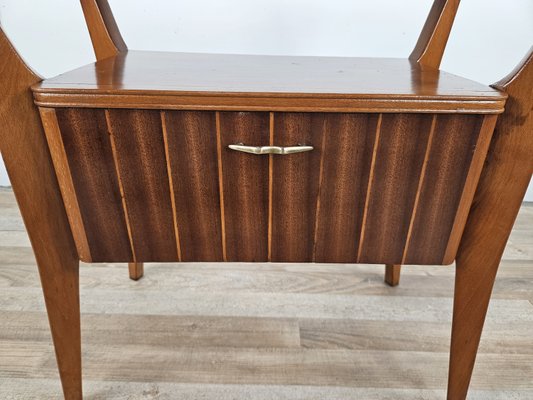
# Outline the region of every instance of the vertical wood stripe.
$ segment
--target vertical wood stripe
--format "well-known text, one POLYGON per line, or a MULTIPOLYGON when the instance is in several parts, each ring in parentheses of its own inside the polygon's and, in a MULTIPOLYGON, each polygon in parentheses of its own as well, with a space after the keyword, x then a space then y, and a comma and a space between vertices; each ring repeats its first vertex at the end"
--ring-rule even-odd
POLYGON ((177 220, 176 203, 175 197, 173 180, 172 167, 170 162, 170 158, 168 140, 168 135, 166 123, 166 115, 164 111, 161 111, 161 119, 163 135, 165 151, 165 156, 167 168, 167 173, 169 182, 170 194, 172 210, 173 218, 173 222, 176 240, 177 251, 178 261, 182 261, 180 240, 179 229, 177 220))
POLYGON ((218 159, 218 150, 215 112, 195 111, 166 111, 164 115, 168 158, 172 180, 172 192, 174 196, 175 206, 176 223, 179 229, 179 241, 182 261, 186 262, 199 261, 223 261, 223 205, 220 193, 219 178, 220 165, 218 159))
POLYGON ((373 262, 378 259, 387 264, 397 264, 401 262, 409 225, 409 217, 413 210, 414 201, 426 149, 432 119, 432 115, 412 114, 400 114, 394 115, 388 114, 383 116, 381 128, 380 141, 377 152, 371 192, 368 202, 368 211, 366 220, 365 233, 360 262, 373 262))
POLYGON ((220 112, 216 112, 216 131, 217 153, 218 172, 219 186, 220 205, 221 225, 222 247, 223 261, 227 262, 226 240, 225 223, 225 214, 224 191, 223 175, 222 154, 221 134, 220 125, 220 112))
POLYGON ((114 109, 108 111, 108 118, 112 131, 116 154, 116 159, 127 205, 128 214, 137 262, 152 261, 159 262, 176 261, 177 257, 176 240, 174 232, 170 191, 167 175, 167 170, 160 112, 151 110, 124 110, 114 109))
POLYGON ((269 189, 268 185, 269 175, 269 157, 264 155, 255 155, 235 151, 228 148, 230 144, 241 143, 256 145, 266 145, 269 141, 269 114, 261 112, 223 112, 219 113, 220 127, 222 176, 223 184, 225 239, 227 260, 231 262, 249 261, 253 262, 268 261, 268 223, 269 189))
POLYGON ((480 118, 483 118, 473 156, 465 183, 454 220, 452 229, 442 262, 444 265, 451 264, 454 260, 463 233, 470 208, 480 177, 487 154, 498 117, 497 115, 488 115, 480 118))
POLYGON ((370 195, 372 191, 372 186, 374 178, 374 172, 376 163, 377 153, 380 138, 383 115, 379 114, 374 141, 372 157, 368 181, 366 194, 365 199, 362 222, 359 242, 359 246, 357 256, 357 263, 361 258, 365 236, 365 232, 367 220, 369 203, 370 195))
POLYGON ((272 262, 310 262, 313 258, 313 247, 316 203, 318 196, 318 174, 321 151, 323 114, 297 113, 277 113, 274 122, 274 136, 275 144, 279 146, 293 146, 299 144, 309 144, 315 147, 311 152, 301 153, 275 157, 273 168, 272 221, 272 262))
POLYGON ((73 181, 64 146, 55 110, 46 108, 39 108, 40 115, 56 173, 67 215, 73 234, 78 254, 81 260, 85 262, 91 262, 92 259, 87 237, 76 194, 73 181))
POLYGON ((124 189, 120 175, 120 171, 118 163, 116 146, 114 140, 112 127, 109 118, 109 111, 105 109, 105 114, 108 132, 113 156, 114 164, 116 171, 120 193, 122 206, 127 229, 130 246, 132 254, 133 262, 137 264, 137 259, 135 249, 130 221, 129 219, 128 210, 124 193, 124 189))
MULTIPOLYGON (((274 159, 273 155, 268 155, 269 163, 268 191, 268 261, 271 262, 272 260, 272 235, 273 213, 273 169, 274 159)), ((275 115, 272 111, 269 114, 269 145, 272 146, 274 145, 274 129, 275 115)))
POLYGON ((315 216, 314 236, 313 243, 313 249, 312 258, 313 262, 316 262, 317 244, 319 240, 319 222, 321 201, 321 191, 323 182, 324 168, 324 156, 326 153, 326 138, 327 134, 326 129, 326 118, 322 122, 322 140, 320 148, 321 152, 320 157, 319 169, 318 180, 318 186, 315 216))
POLYGON ((437 115, 434 115, 432 121, 427 145, 423 163, 416 194, 413 210, 410 221, 406 240, 402 257, 402 264, 406 263, 405 262, 410 243, 413 228, 417 213, 420 196, 424 182, 428 162, 432 144, 437 119, 437 115))
POLYGON ((406 254, 405 263, 409 264, 414 259, 417 263, 432 264, 441 264, 454 222, 454 217, 457 211, 476 143, 479 131, 480 119, 476 116, 467 117, 459 115, 440 115, 437 119, 431 151, 426 170, 426 178, 420 192, 420 201, 413 227, 413 233, 411 237, 412 244, 406 254))
POLYGON ((370 169, 375 142, 376 128, 380 116, 371 114, 326 114, 324 118, 321 165, 319 176, 319 196, 317 204, 317 214, 315 232, 315 248, 314 261, 321 262, 355 263, 357 259, 365 200, 369 181, 370 169))

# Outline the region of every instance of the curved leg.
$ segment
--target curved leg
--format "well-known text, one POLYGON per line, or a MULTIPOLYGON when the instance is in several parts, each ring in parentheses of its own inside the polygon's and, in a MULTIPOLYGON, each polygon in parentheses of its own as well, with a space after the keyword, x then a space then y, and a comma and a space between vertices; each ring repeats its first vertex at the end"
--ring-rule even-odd
POLYGON ((448 387, 448 399, 453 400, 466 398, 484 322, 497 270, 507 241, 532 175, 533 169, 533 115, 532 111, 533 101, 531 94, 533 87, 533 47, 529 55, 514 73, 495 86, 509 94, 505 112, 499 119, 489 151, 488 157, 481 176, 457 255, 457 259, 448 387))
POLYGON ((129 273, 130 279, 137 281, 138 280, 143 276, 144 272, 143 263, 142 263, 133 262, 128 264, 129 269, 129 273))
POLYGON ((400 280, 401 265, 397 264, 387 264, 385 267, 385 276, 384 280, 388 285, 393 287, 398 285, 400 280))
POLYGON ((29 235, 38 265, 65 398, 69 400, 78 400, 82 398, 80 329, 79 288, 78 279, 78 257, 50 155, 38 112, 33 103, 30 86, 41 80, 23 63, 0 27, 0 70, 4 72, 0 79, 0 126, 0 148, 27 231, 29 235))

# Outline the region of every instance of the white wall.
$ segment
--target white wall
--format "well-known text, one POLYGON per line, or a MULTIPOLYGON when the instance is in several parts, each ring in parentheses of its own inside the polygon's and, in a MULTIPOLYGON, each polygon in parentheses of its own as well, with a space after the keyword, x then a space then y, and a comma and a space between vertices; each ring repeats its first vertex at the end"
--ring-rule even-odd
MULTIPOLYGON (((433 0, 375 0, 371 1, 331 0, 166 0, 151 1, 109 0, 128 46, 134 49, 232 53, 403 57, 408 55, 416 40, 431 4, 433 0)), ((533 43, 533 0, 463 0, 456 21, 442 66, 446 70, 488 84, 495 82, 512 70, 533 43)), ((94 60, 79 2, 71 0, 0 0, 0 22, 26 61, 43 76, 50 77, 94 60)), ((9 184, 0 160, 0 186, 9 184)), ((529 188, 527 200, 533 201, 533 187, 529 188)))

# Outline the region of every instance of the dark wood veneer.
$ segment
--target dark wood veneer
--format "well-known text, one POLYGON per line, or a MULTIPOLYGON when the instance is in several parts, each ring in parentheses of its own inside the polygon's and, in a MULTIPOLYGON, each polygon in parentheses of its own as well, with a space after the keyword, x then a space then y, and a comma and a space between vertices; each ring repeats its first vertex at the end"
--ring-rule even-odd
POLYGON ((72 221, 81 220, 82 229, 73 229, 77 244, 87 240, 91 261, 218 261, 345 262, 444 264, 453 231, 461 233, 464 219, 455 217, 471 204, 462 200, 468 174, 479 176, 479 169, 471 171, 470 165, 484 155, 474 152, 480 135, 490 139, 490 130, 481 130, 484 116, 458 115, 336 113, 288 113, 71 109, 60 108, 56 111, 74 191, 63 190, 65 200, 80 207, 69 207, 67 211, 72 221), (252 145, 313 145, 314 151, 286 156, 259 156, 231 151, 227 145, 241 142, 252 145))

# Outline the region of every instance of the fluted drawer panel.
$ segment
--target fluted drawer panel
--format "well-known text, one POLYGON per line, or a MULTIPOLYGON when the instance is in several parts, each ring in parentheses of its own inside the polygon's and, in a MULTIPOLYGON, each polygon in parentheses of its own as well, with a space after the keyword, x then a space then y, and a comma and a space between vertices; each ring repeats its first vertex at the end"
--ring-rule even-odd
POLYGON ((324 137, 323 160, 321 165, 320 188, 317 207, 315 257, 316 262, 329 262, 354 263, 357 259, 362 227, 369 176, 371 171, 373 152, 379 132, 380 120, 379 114, 326 114, 324 120, 324 137))
POLYGON ((310 152, 281 156, 272 156, 272 187, 271 194, 272 198, 271 261, 308 262, 313 261, 313 253, 315 234, 315 222, 319 183, 320 160, 322 152, 321 145, 324 132, 323 127, 324 114, 300 113, 275 113, 273 120, 273 143, 278 146, 294 146, 299 144, 314 145, 314 150, 310 152))
POLYGON ((59 109, 57 113, 59 130, 74 190, 63 190, 63 196, 76 194, 67 204, 75 205, 68 210, 71 221, 81 221, 82 229, 73 229, 76 235, 85 234, 77 243, 87 243, 92 261, 240 261, 443 264, 453 260, 491 133, 483 116, 468 115, 313 113, 59 109), (227 146, 238 143, 254 146, 294 146, 300 144, 314 146, 311 152, 285 155, 255 155, 231 150, 227 146))
POLYGON ((129 224, 133 250, 136 261, 171 261, 176 260, 178 254, 175 235, 173 227, 173 216, 162 129, 160 113, 156 111, 142 110, 107 110, 106 114, 108 121, 108 127, 114 151, 116 167, 125 201, 125 210, 129 224))
POLYGON ((470 117, 466 119, 459 115, 444 115, 436 118, 434 127, 427 150, 425 174, 419 188, 419 197, 416 211, 412 218, 412 233, 406 246, 404 256, 403 263, 440 264, 443 259, 441 255, 454 250, 448 248, 448 239, 452 232, 467 177, 481 129, 483 117, 470 117))
MULTIPOLYGON (((125 216, 122 206, 118 179, 104 110, 98 110, 58 109, 56 113, 66 154, 74 185, 80 213, 90 252, 90 258, 85 261, 103 262, 119 260, 124 261, 133 261, 125 216)), ((67 210, 70 214, 75 210, 67 210)))
POLYGON ((381 116, 378 136, 374 148, 374 156, 365 203, 364 216, 358 254, 358 261, 363 262, 372 262, 375 258, 387 263, 401 263, 409 228, 410 217, 414 209, 415 201, 431 127, 432 115, 389 114, 381 116))
POLYGON ((216 116, 215 112, 175 111, 166 111, 161 114, 164 125, 164 134, 167 145, 167 158, 174 205, 175 228, 177 233, 180 250, 180 261, 223 261, 223 248, 221 210, 218 173, 216 116))
POLYGON ((265 261, 269 260, 268 247, 269 205, 269 156, 245 156, 228 148, 229 144, 244 143, 251 145, 268 145, 270 141, 270 114, 262 112, 220 112, 219 121, 222 187, 223 193, 226 255, 226 261, 265 261))

